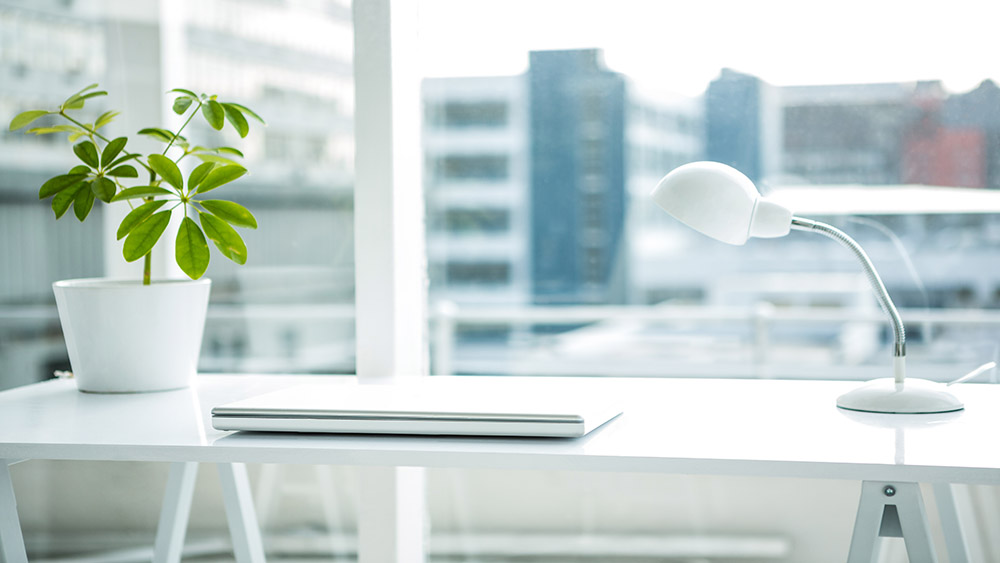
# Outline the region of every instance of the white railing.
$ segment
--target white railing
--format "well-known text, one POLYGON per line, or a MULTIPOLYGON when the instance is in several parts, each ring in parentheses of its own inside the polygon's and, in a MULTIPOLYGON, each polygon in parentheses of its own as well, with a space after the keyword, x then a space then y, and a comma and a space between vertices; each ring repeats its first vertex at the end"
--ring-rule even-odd
MULTIPOLYGON (((747 334, 748 348, 743 357, 728 363, 722 357, 706 363, 664 362, 644 362, 642 357, 630 357, 624 348, 597 363, 592 356, 575 361, 564 354, 560 357, 548 354, 547 361, 529 357, 527 361, 507 361, 495 368, 497 373, 549 375, 598 374, 607 375, 662 376, 808 377, 862 379, 883 375, 881 365, 808 365, 809 374, 801 373, 802 367, 794 365, 774 365, 774 333, 781 329, 829 328, 832 332, 846 325, 869 325, 875 335, 867 345, 880 351, 879 331, 888 331, 887 315, 874 307, 868 310, 816 307, 775 307, 767 303, 746 307, 725 307, 694 305, 533 307, 459 307, 449 302, 437 306, 433 312, 432 364, 434 373, 443 375, 468 371, 484 372, 489 362, 457 361, 459 354, 456 336, 461 327, 555 325, 572 326, 605 324, 613 333, 615 325, 680 327, 691 332, 710 333, 714 327, 742 327, 747 334)), ((935 370, 943 363, 964 363, 963 359, 929 357, 928 349, 943 337, 962 329, 977 329, 982 345, 982 363, 993 359, 1000 342, 1000 311, 975 309, 904 309, 899 312, 909 329, 920 328, 920 338, 911 344, 911 369, 935 370)), ((936 379, 951 379, 950 373, 930 376, 936 379)))
MULTIPOLYGON (((775 307, 766 303, 745 307, 686 305, 637 306, 479 307, 440 303, 430 309, 431 337, 431 365, 433 374, 477 373, 554 375, 788 377, 802 377, 862 379, 879 375, 887 321, 881 310, 813 307, 775 307), (596 343, 614 336, 627 345, 645 338, 646 353, 659 344, 642 332, 653 327, 670 327, 676 334, 698 334, 700 346, 709 349, 718 345, 719 335, 739 329, 739 352, 693 362, 687 357, 671 356, 669 349, 653 361, 618 348, 606 357, 572 352, 582 348, 566 344, 587 334, 596 343), (874 361, 843 365, 818 362, 804 366, 789 363, 780 355, 780 341, 790 332, 816 330, 833 334, 847 326, 867 326, 872 337, 861 338, 874 352, 874 361), (458 344, 458 335, 464 327, 499 327, 509 329, 514 341, 483 346, 458 344), (535 334, 532 328, 542 325, 585 329, 553 336, 535 334)), ((950 378, 956 368, 972 367, 993 359, 1000 346, 1000 310, 964 309, 901 309, 900 314, 909 329, 919 328, 919 339, 910 339, 910 369, 936 369, 943 363, 955 366, 936 378, 950 378), (969 338, 962 336, 974 328, 979 358, 957 358, 928 352, 950 338, 955 346, 969 346, 969 338)), ((316 347, 327 346, 345 357, 338 364, 350 363, 351 333, 355 309, 348 305, 255 304, 237 305, 226 304, 209 307, 209 325, 239 322, 280 323, 306 331, 318 331, 307 339, 316 347), (322 343, 332 322, 339 327, 337 343, 322 343)), ((54 323, 59 320, 53 306, 0 306, 0 332, 54 323)), ((268 364, 294 371, 295 359, 276 357, 268 364)), ((269 347, 258 341, 250 353, 269 347)), ((262 329, 256 338, 275 338, 262 329)), ((731 338, 722 345, 735 349, 731 338)), ((323 368, 321 359, 312 370, 323 368)), ((679 347, 687 346, 682 336, 679 347)))

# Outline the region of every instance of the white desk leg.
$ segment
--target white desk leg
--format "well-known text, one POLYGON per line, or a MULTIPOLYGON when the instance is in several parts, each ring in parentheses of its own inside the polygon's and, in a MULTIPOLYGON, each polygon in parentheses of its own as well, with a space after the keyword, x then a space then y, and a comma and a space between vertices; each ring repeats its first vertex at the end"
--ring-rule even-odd
POLYGON ((27 563, 26 551, 17 511, 12 480, 9 471, 9 466, 14 462, 0 459, 0 560, 10 563, 27 563))
POLYGON ((361 469, 359 481, 358 534, 358 563, 423 563, 425 559, 426 504, 424 469, 418 468, 371 467, 361 469))
POLYGON ((873 563, 877 562, 880 543, 879 538, 880 527, 883 516, 884 504, 880 502, 878 497, 882 495, 879 484, 865 481, 862 485, 862 489, 848 557, 848 563, 873 563))
POLYGON ((198 462, 176 462, 171 464, 155 541, 153 563, 179 563, 181 559, 198 468, 198 462))
POLYGON ((923 500, 917 483, 900 482, 892 483, 864 481, 862 487, 858 512, 847 563, 873 563, 877 558, 880 537, 903 537, 910 563, 936 563, 937 559, 931 540, 923 500))
POLYGON ((239 463, 221 463, 217 464, 225 508, 237 563, 264 563, 265 559, 261 536, 252 500, 245 464, 239 463))
POLYGON ((962 528, 958 513, 956 501, 953 491, 953 485, 946 483, 935 483, 933 490, 941 521, 947 550, 950 563, 969 563, 969 558, 966 538, 962 528))

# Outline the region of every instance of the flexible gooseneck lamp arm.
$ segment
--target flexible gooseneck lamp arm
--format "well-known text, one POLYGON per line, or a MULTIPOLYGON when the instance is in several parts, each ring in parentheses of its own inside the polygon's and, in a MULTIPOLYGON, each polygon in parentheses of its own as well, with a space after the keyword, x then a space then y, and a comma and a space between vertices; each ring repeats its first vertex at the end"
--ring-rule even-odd
POLYGON ((790 229, 818 233, 834 240, 851 250, 861 263, 867 278, 881 306, 888 316, 894 335, 893 363, 894 379, 895 384, 902 386, 905 379, 905 357, 906 353, 905 338, 905 329, 901 318, 891 298, 868 255, 855 240, 842 231, 828 224, 808 219, 792 216, 790 229))
POLYGON ((828 224, 793 216, 790 210, 761 196, 751 180, 731 167, 716 162, 695 162, 678 167, 662 178, 651 194, 654 201, 675 218, 693 229, 722 242, 740 246, 753 237, 769 238, 785 236, 792 230, 815 232, 835 240, 852 251, 861 263, 875 294, 891 323, 895 340, 893 351, 893 377, 874 380, 839 397, 836 406, 846 409, 867 412, 898 414, 938 413, 960 410, 964 407, 956 397, 945 390, 944 385, 920 379, 905 378, 905 331, 901 318, 871 261, 860 245, 845 233, 828 224))

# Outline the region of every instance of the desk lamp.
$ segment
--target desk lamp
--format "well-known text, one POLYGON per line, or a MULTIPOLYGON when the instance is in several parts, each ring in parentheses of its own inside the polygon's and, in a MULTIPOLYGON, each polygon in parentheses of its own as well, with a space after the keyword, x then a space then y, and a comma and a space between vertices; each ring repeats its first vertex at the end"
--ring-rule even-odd
POLYGON ((849 248, 859 260, 881 306, 888 316, 894 333, 893 364, 893 377, 874 380, 839 397, 836 405, 844 409, 866 412, 901 414, 938 413, 961 410, 964 406, 956 397, 946 391, 943 384, 905 377, 905 330, 898 312, 867 254, 858 243, 839 229, 825 223, 793 216, 790 210, 761 196, 751 180, 734 168, 716 162, 694 162, 677 168, 666 175, 652 192, 652 197, 664 210, 689 227, 717 240, 734 245, 743 245, 750 237, 771 238, 787 235, 791 230, 808 231, 826 236, 849 248))

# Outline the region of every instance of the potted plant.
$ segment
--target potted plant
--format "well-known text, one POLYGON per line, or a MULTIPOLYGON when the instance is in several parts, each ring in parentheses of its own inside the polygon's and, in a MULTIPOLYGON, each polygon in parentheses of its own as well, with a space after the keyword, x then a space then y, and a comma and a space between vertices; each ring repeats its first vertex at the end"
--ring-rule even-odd
POLYGON ((227 121, 242 138, 250 132, 248 118, 264 123, 256 113, 242 105, 183 89, 173 89, 173 111, 186 119, 177 131, 157 127, 142 129, 138 133, 164 143, 163 151, 146 155, 128 151, 128 137, 109 138, 101 132, 119 113, 107 110, 91 122, 75 117, 89 99, 108 94, 93 84, 67 98, 57 109, 24 111, 11 119, 10 131, 21 129, 44 117, 55 116, 60 123, 27 129, 33 135, 66 133, 80 164, 42 183, 39 199, 49 198, 57 220, 72 210, 76 218, 84 222, 97 202, 130 206, 117 231, 118 240, 124 239, 123 256, 129 262, 144 260, 142 280, 88 279, 58 281, 53 286, 73 373, 81 392, 137 392, 175 389, 189 386, 195 376, 211 281, 202 278, 210 261, 209 239, 225 257, 241 265, 247 261, 247 247, 235 227, 255 229, 258 222, 248 209, 232 201, 214 199, 212 191, 245 175, 248 170, 233 159, 243 154, 233 147, 207 147, 190 143, 181 133, 199 114, 214 130, 222 130, 227 121), (151 280, 151 256, 176 213, 180 219, 175 239, 175 262, 190 280, 151 280), (181 167, 193 161, 200 162, 185 175, 181 167))

